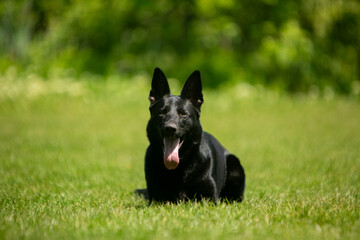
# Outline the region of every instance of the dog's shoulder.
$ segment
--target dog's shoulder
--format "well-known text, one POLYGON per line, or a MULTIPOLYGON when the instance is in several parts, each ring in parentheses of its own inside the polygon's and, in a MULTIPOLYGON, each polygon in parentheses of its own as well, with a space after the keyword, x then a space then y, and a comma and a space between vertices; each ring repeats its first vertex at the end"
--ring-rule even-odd
POLYGON ((211 151, 219 153, 226 154, 227 152, 227 151, 215 137, 209 133, 205 131, 204 130, 202 136, 203 142, 211 151))
POLYGON ((205 162, 207 158, 213 166, 224 165, 226 157, 229 153, 214 136, 207 132, 203 131, 202 136, 202 138, 200 146, 200 153, 203 157, 205 162))

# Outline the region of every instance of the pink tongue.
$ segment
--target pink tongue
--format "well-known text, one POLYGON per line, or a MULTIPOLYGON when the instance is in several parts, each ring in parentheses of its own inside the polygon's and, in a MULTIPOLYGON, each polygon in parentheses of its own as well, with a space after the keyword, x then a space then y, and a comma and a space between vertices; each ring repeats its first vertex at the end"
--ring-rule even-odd
POLYGON ((178 151, 180 146, 179 145, 179 138, 172 139, 168 138, 164 138, 164 162, 165 166, 168 170, 172 170, 176 168, 178 166, 179 162, 179 156, 178 151))

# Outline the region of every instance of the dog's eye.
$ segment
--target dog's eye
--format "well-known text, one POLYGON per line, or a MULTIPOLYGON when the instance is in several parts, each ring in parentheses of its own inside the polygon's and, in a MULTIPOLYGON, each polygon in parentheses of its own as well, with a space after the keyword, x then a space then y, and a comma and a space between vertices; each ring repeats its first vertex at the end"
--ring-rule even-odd
POLYGON ((181 111, 179 114, 181 118, 187 118, 188 116, 188 115, 185 111, 181 111))

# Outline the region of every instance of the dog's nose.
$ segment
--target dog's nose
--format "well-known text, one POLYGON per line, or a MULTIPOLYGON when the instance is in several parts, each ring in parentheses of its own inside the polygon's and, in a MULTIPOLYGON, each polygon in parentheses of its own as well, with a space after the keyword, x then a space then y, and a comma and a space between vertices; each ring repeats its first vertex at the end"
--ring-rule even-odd
POLYGON ((165 134, 170 135, 176 134, 175 133, 177 129, 177 126, 175 124, 171 123, 167 124, 166 124, 164 128, 165 134))

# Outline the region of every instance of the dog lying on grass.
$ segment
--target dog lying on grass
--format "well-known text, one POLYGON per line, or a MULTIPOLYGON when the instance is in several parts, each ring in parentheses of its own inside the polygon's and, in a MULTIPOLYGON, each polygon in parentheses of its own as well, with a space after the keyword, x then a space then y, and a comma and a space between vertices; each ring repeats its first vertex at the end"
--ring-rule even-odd
POLYGON ((149 97, 151 117, 147 126, 147 134, 150 144, 147 149, 145 159, 145 173, 147 188, 136 190, 140 194, 151 201, 162 202, 176 202, 180 201, 206 198, 215 202, 219 200, 242 201, 245 187, 245 172, 238 158, 229 152, 210 134, 202 130, 200 122, 200 110, 203 103, 202 85, 199 71, 194 71, 187 80, 179 96, 171 94, 166 76, 159 68, 155 68, 149 97))

